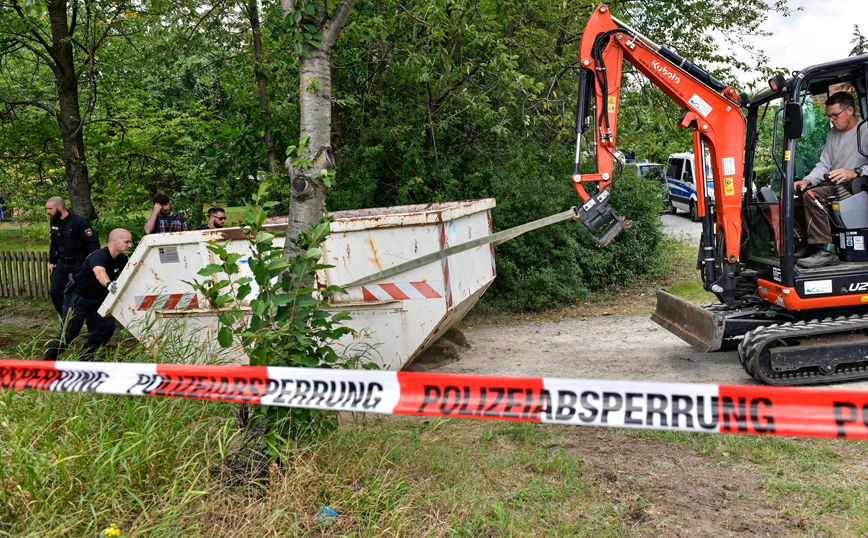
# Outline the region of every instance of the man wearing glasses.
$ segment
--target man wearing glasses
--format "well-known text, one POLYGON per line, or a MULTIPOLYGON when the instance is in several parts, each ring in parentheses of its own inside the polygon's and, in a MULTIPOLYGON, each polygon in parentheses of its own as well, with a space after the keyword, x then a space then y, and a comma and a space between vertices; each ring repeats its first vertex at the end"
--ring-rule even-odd
POLYGON ((807 239, 796 253, 797 265, 803 268, 816 268, 838 264, 839 260, 835 251, 829 223, 821 205, 835 193, 835 185, 848 182, 859 176, 868 175, 868 158, 860 154, 857 148, 857 135, 860 130, 863 150, 868 149, 868 129, 855 129, 860 121, 856 115, 855 100, 849 93, 841 91, 833 94, 827 99, 825 117, 829 119, 832 127, 828 135, 820 160, 812 171, 803 179, 794 183, 795 192, 804 192, 802 196, 796 199, 794 207, 795 229, 798 237, 807 239), (830 181, 820 185, 826 175, 830 181))
POLYGON ((223 228, 226 219, 225 210, 219 207, 213 207, 208 210, 208 215, 209 219, 207 223, 201 225, 197 230, 218 229, 223 228))

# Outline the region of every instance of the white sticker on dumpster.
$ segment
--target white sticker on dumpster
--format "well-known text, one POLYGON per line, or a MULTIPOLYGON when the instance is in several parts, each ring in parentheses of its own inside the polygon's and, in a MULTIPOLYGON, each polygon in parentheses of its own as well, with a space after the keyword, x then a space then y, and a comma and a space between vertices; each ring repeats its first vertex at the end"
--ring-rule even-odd
POLYGON ((180 261, 177 247, 171 246, 173 247, 160 247, 158 248, 160 262, 163 264, 170 263, 179 263, 180 261))

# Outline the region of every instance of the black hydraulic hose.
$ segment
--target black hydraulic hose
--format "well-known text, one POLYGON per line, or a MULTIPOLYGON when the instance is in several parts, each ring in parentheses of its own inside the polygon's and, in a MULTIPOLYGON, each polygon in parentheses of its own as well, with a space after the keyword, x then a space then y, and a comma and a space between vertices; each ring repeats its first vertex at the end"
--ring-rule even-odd
MULTIPOLYGON (((598 110, 597 125, 598 132, 602 132, 604 122, 607 135, 611 137, 611 128, 607 112, 608 86, 608 80, 605 63, 603 59, 603 51, 608 44, 610 36, 618 32, 624 32, 624 30, 619 29, 606 32, 596 38, 591 54, 597 66, 596 75, 604 101, 602 110, 598 110)), ((618 173, 609 183, 613 185, 622 176, 623 166, 608 147, 603 144, 605 150, 619 166, 618 173)), ((602 139, 599 143, 602 145, 602 139)))
MULTIPOLYGON (((614 30, 603 33, 596 38, 591 54, 597 66, 596 73, 596 77, 600 86, 601 92, 604 100, 608 98, 608 80, 605 63, 603 59, 603 51, 608 44, 609 39, 611 35, 621 30, 614 30)), ((606 112, 606 103, 598 113, 598 127, 602 127, 604 122, 608 134, 611 131, 607 113, 606 112)))
POLYGON ((659 54, 701 82, 718 91, 723 91, 726 87, 726 85, 712 76, 705 70, 691 63, 683 58, 673 51, 665 47, 661 47, 658 51, 659 54))

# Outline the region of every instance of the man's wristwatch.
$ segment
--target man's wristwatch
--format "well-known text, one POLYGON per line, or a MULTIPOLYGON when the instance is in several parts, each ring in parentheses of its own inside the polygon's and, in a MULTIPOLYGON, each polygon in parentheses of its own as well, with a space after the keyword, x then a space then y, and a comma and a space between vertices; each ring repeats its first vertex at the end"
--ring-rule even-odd
POLYGON ((862 167, 858 167, 854 169, 854 173, 855 172, 857 177, 862 176, 863 174, 863 169, 862 167))

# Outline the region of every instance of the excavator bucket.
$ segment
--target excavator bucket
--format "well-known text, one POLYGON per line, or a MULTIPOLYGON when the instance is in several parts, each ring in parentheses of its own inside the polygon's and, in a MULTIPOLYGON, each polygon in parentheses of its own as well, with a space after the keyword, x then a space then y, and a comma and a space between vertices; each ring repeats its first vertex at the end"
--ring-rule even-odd
POLYGON ((658 289, 656 293, 657 302, 656 309, 651 319, 701 352, 706 352, 720 349, 723 340, 724 332, 725 318, 723 314, 713 312, 709 310, 674 296, 662 289, 658 289))

